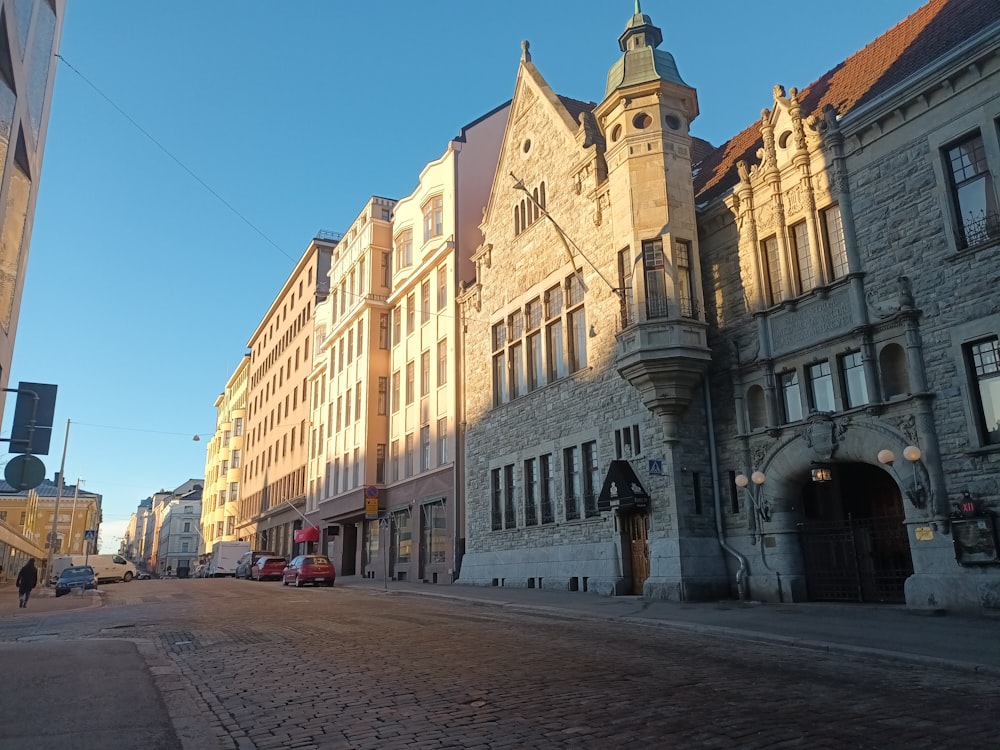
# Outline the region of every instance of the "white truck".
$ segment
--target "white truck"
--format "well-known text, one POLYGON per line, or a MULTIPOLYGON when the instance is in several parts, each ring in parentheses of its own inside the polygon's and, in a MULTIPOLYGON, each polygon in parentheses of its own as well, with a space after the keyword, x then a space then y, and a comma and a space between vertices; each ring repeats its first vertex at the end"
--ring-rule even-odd
POLYGON ((236 568, 241 556, 250 550, 250 543, 245 541, 220 541, 214 543, 208 570, 208 577, 216 577, 235 576, 236 568))
POLYGON ((75 555, 58 555, 53 558, 52 570, 50 576, 50 582, 55 582, 62 571, 67 567, 88 565, 92 566, 100 583, 111 581, 118 581, 129 582, 136 577, 137 572, 134 564, 117 554, 93 554, 89 555, 77 554, 75 555))

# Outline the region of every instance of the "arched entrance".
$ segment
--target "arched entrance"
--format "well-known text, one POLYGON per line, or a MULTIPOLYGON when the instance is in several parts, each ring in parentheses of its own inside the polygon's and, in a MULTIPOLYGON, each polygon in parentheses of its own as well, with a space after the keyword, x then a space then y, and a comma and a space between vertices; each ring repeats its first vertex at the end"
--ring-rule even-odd
POLYGON ((802 519, 799 526, 808 595, 812 601, 840 601, 904 603, 904 582, 914 572, 904 516, 904 509, 898 487, 887 473, 876 467, 861 463, 839 463, 831 466, 831 480, 826 482, 806 481, 802 488, 802 519))

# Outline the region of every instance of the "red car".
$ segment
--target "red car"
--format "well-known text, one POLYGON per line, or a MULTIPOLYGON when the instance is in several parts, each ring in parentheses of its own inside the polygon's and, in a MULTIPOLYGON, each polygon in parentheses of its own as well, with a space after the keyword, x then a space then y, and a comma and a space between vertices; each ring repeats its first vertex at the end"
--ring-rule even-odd
POLYGON ((329 587, 333 587, 335 580, 335 568, 332 562, 328 557, 321 555, 302 555, 294 558, 284 569, 282 576, 282 583, 287 586, 290 582, 299 587, 311 582, 314 586, 322 584, 329 587))
POLYGON ((287 563, 286 558, 279 556, 260 556, 251 568, 251 578, 257 581, 261 581, 269 579, 280 580, 287 563))

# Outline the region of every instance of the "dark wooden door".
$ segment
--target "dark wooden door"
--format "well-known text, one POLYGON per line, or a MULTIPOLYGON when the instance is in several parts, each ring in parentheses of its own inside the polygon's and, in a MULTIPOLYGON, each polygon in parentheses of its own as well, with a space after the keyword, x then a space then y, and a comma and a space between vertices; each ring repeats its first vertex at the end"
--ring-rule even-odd
POLYGON ((626 537, 629 545, 631 566, 632 590, 633 594, 640 596, 643 592, 643 585, 650 573, 650 563, 648 542, 649 518, 648 513, 634 513, 625 518, 626 537))

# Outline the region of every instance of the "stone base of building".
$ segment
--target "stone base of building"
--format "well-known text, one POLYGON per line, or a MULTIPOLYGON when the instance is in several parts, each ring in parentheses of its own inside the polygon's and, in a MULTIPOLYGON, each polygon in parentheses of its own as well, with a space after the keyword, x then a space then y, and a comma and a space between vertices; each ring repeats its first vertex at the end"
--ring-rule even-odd
POLYGON ((970 613, 980 613, 984 610, 1000 610, 1000 576, 970 571, 963 575, 915 574, 906 580, 904 589, 907 606, 914 609, 937 610, 970 613))
POLYGON ((644 583, 642 595, 646 599, 668 601, 716 601, 732 598, 726 581, 715 578, 663 576, 649 577, 644 583))
POLYGON ((528 588, 561 591, 583 591, 611 595, 624 592, 627 588, 621 572, 620 554, 614 543, 609 542, 530 549, 466 553, 463 558, 460 577, 455 583, 465 585, 528 588))

